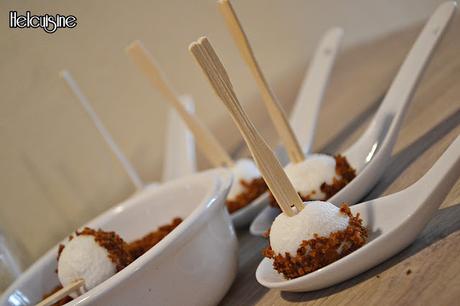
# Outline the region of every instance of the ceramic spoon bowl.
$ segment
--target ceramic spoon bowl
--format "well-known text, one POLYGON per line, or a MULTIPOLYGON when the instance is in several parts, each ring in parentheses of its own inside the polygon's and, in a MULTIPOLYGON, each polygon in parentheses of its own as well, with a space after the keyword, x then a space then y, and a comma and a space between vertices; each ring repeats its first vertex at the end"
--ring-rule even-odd
POLYGON ((304 276, 290 280, 285 279, 273 269, 271 260, 265 259, 260 263, 256 272, 256 277, 259 283, 266 287, 288 291, 309 291, 321 289, 341 282, 367 270, 377 265, 402 250, 414 241, 418 235, 429 221, 459 177, 460 169, 460 137, 457 137, 433 167, 417 182, 403 191, 384 197, 355 205, 351 209, 353 214, 359 213, 369 231, 369 240, 364 246, 345 257, 325 267, 304 276))

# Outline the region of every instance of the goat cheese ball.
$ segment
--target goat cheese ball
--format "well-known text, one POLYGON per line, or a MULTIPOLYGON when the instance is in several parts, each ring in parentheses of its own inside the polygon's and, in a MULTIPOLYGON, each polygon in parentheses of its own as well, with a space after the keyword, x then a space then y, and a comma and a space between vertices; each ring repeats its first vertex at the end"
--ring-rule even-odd
POLYGON ((293 185, 296 191, 304 197, 308 197, 312 200, 323 200, 327 197, 321 190, 320 188, 323 183, 332 184, 333 180, 336 175, 336 162, 335 157, 324 154, 313 154, 308 156, 307 156, 305 160, 299 163, 293 164, 293 163, 286 165, 285 170, 286 174, 293 185))
POLYGON ((287 279, 292 279, 305 275, 321 268, 349 254, 364 245, 367 239, 367 230, 362 224, 362 220, 359 215, 353 216, 348 206, 344 204, 339 208, 328 202, 316 201, 304 202, 305 207, 291 218, 283 213, 276 218, 270 230, 270 246, 264 251, 264 255, 273 260, 273 268, 287 279))
POLYGON ((272 225, 270 232, 270 243, 271 247, 275 253, 282 254, 289 253, 295 255, 303 240, 309 240, 314 238, 314 234, 325 237, 329 236, 333 232, 345 230, 349 223, 349 217, 345 214, 341 213, 339 208, 329 202, 315 201, 305 202, 305 208, 294 216, 290 217, 283 213, 277 216, 272 225))
MULTIPOLYGON (((72 283, 79 279, 83 279, 85 283, 80 293, 81 294, 93 288, 115 274, 129 264, 132 260, 131 256, 126 250, 126 244, 118 235, 113 232, 105 232, 101 230, 96 231, 86 227, 82 232, 77 232, 76 236, 69 238, 70 240, 63 248, 58 257, 58 277, 63 287, 72 283)), ((75 298, 78 294, 74 293, 71 297, 75 298)))

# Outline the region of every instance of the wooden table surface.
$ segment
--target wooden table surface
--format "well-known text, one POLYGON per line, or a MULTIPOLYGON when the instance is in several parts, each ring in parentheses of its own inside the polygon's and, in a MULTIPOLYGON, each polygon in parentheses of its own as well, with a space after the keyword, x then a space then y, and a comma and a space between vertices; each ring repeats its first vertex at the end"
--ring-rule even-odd
MULTIPOLYGON (((270 290, 258 284, 255 278, 255 271, 262 258, 261 251, 266 245, 266 239, 251 236, 247 230, 237 232, 240 240, 239 270, 236 280, 225 298, 221 301, 221 305, 296 305, 300 304, 317 305, 460 305, 460 204, 460 182, 457 182, 432 220, 412 245, 383 263, 366 272, 335 286, 314 292, 292 293, 270 290)), ((399 136, 390 165, 381 180, 364 200, 375 198, 402 190, 420 178, 442 154, 446 148, 460 133, 460 17, 458 12, 441 42, 417 90, 399 136)), ((421 25, 379 39, 353 49, 342 52, 339 56, 321 113, 314 150, 318 152, 341 152, 361 134, 375 111, 399 66, 417 36, 421 25)), ((269 138, 275 135, 264 133, 265 137, 269 138)), ((258 127, 264 132, 266 127, 258 127)))

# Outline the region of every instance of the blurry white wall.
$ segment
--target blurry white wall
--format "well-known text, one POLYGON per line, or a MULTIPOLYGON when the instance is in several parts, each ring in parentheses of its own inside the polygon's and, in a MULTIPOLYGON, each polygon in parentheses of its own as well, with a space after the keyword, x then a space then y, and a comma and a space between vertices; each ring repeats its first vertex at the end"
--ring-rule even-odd
MULTIPOLYGON (((30 263, 68 233, 102 211, 129 196, 134 191, 123 171, 95 130, 84 112, 58 77, 58 72, 64 68, 69 69, 88 96, 107 127, 146 181, 160 179, 167 106, 159 94, 150 86, 125 54, 124 49, 133 39, 141 39, 156 57, 179 92, 194 94, 198 116, 225 142, 226 149, 232 150, 240 142, 240 138, 224 108, 213 94, 187 50, 188 44, 202 35, 208 35, 228 69, 238 94, 258 125, 268 118, 262 108, 254 82, 239 56, 214 0, 83 1, 79 0, 45 1, 4 0, 0 2, 0 148, 0 226, 22 245, 30 263), (79 26, 70 30, 59 30, 53 35, 38 29, 8 29, 7 24, 10 9, 23 13, 28 10, 35 14, 71 14, 77 17, 79 26)), ((349 47, 418 22, 428 17, 440 0, 392 0, 388 1, 348 0, 307 1, 303 0, 234 0, 233 4, 250 39, 260 64, 285 106, 289 108, 315 45, 323 33, 332 26, 342 26, 345 30, 344 46, 349 47)))

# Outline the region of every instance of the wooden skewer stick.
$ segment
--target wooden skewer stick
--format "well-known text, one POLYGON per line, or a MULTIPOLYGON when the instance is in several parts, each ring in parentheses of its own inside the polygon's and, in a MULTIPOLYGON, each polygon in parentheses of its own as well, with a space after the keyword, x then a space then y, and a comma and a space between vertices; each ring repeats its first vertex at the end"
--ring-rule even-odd
POLYGON ((192 133, 200 149, 215 167, 225 166, 229 167, 233 166, 234 162, 225 150, 210 131, 202 123, 195 115, 188 112, 184 106, 180 101, 178 96, 164 76, 164 74, 156 63, 153 57, 144 47, 140 41, 134 41, 127 49, 128 54, 149 79, 154 86, 158 89, 177 111, 192 133))
POLYGON ((277 131, 285 147, 291 162, 296 163, 303 161, 305 157, 300 145, 277 98, 267 81, 256 59, 251 47, 248 39, 229 0, 218 0, 220 10, 226 21, 227 25, 244 60, 249 67, 255 79, 264 102, 277 131))
POLYGON ((289 180, 282 167, 268 146, 257 131, 240 104, 233 89, 232 85, 225 69, 211 45, 206 37, 201 37, 198 41, 191 44, 189 49, 202 69, 217 94, 226 106, 244 138, 264 179, 284 213, 289 216, 293 216, 294 212, 291 207, 293 204, 299 211, 303 209, 302 201, 289 180))
POLYGON ((78 85, 71 75, 69 71, 64 70, 60 72, 60 75, 77 98, 79 102, 82 106, 91 119, 96 128, 103 138, 122 166, 125 171, 128 175, 131 181, 137 190, 142 190, 145 185, 137 172, 134 167, 123 153, 116 143, 113 139, 111 135, 102 122, 92 107, 91 104, 78 85))
POLYGON ((50 296, 35 305, 38 306, 47 306, 51 305, 55 303, 66 296, 78 290, 82 287, 83 287, 85 283, 83 279, 80 279, 62 288, 58 291, 54 293, 50 296))

